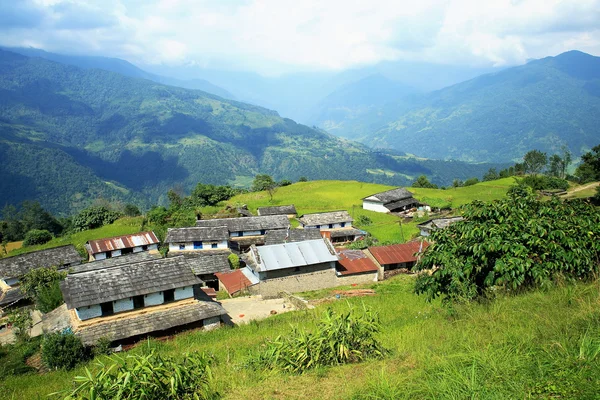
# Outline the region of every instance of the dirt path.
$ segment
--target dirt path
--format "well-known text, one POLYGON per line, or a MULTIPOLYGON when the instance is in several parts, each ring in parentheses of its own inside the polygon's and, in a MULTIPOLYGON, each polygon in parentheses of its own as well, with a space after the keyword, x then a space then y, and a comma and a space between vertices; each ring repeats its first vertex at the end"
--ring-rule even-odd
POLYGON ((244 297, 222 300, 221 303, 230 316, 233 323, 235 324, 246 323, 252 320, 256 320, 263 319, 271 315, 273 310, 276 314, 294 310, 293 306, 281 298, 263 300, 261 296, 250 296, 248 297, 244 297))
POLYGON ((565 196, 585 190, 595 187, 600 185, 600 182, 594 182, 581 186, 579 186, 572 190, 568 191, 565 195, 565 196))

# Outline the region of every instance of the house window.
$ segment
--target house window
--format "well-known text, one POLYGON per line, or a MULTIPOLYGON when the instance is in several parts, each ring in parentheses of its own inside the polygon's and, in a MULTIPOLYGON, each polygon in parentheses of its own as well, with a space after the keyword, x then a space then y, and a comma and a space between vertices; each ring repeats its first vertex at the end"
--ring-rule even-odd
POLYGON ((330 228, 333 228, 333 224, 330 224, 329 223, 328 228, 332 229, 330 228))
POLYGON ((174 294, 175 290, 173 289, 169 289, 171 290, 166 290, 163 292, 164 296, 164 303, 173 302, 174 300, 174 294))
POLYGON ((218 248, 218 244, 216 243, 212 243, 211 246, 211 248, 215 249, 218 248))
POLYGON ((185 244, 180 244, 179 246, 179 250, 185 250, 185 244))
POLYGON ((107 302, 105 303, 101 303, 101 315, 104 316, 109 316, 114 314, 113 302, 107 302))
POLYGON ((260 230, 260 235, 265 235, 266 234, 266 230, 260 230))
POLYGON ((193 242, 194 249, 203 249, 203 242, 201 241, 197 241, 193 242))
POLYGON ((146 245, 142 245, 142 250, 144 251, 148 250, 148 246, 146 245))
POLYGON ((316 225, 316 228, 319 229, 321 228, 321 225, 316 225))
POLYGON ((342 222, 341 225, 342 228, 346 226, 346 222, 342 222))
POLYGON ((124 248, 126 249, 122 249, 121 252, 122 255, 125 254, 133 253, 133 248, 124 248))
POLYGON ((104 254, 106 254, 106 258, 111 258, 112 256, 112 252, 109 251, 104 254))
POLYGON ((144 296, 142 295, 138 295, 140 296, 134 296, 133 299, 133 305, 134 309, 144 308, 144 296))

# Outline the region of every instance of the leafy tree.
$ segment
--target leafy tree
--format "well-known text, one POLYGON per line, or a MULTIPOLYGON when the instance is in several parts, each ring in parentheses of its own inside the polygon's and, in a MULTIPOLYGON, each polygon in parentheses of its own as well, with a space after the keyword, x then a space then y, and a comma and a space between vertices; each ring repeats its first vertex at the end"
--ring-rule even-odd
POLYGON ((231 253, 228 257, 229 264, 231 269, 239 269, 240 267, 240 260, 239 256, 233 253, 231 253))
POLYGON ((98 228, 102 226, 110 224, 117 220, 122 215, 115 211, 111 210, 105 206, 93 206, 81 211, 73 220, 73 227, 75 231, 81 231, 98 228))
POLYGON ((438 186, 430 182, 429 182, 428 178, 424 175, 420 175, 412 184, 412 187, 423 188, 433 188, 437 189, 439 187, 438 186))
POLYGON ((569 186, 568 181, 557 177, 552 176, 536 175, 530 175, 522 178, 521 182, 526 185, 530 187, 534 190, 553 190, 551 189, 567 190, 569 186))
POLYGON ((452 185, 455 189, 456 188, 464 186, 464 182, 462 180, 458 179, 454 179, 452 183, 452 185))
POLYGON ((359 215, 356 220, 356 224, 359 226, 368 226, 372 224, 372 219, 369 217, 365 215, 359 215))
POLYGON ((298 180, 298 182, 307 182, 308 180, 309 179, 305 176, 301 176, 298 180))
POLYGON ((16 308, 9 311, 8 316, 8 321, 11 325, 14 333, 18 340, 22 342, 27 340, 29 337, 29 330, 32 326, 32 319, 30 313, 28 309, 20 308, 16 308))
POLYGON ((20 215, 25 231, 36 229, 37 230, 46 230, 55 235, 61 234, 63 228, 59 221, 54 216, 44 209, 41 206, 38 201, 25 201, 22 203, 20 215))
POLYGON ((11 205, 6 205, 2 210, 3 222, 2 226, 3 234, 4 238, 8 241, 16 241, 22 239, 26 231, 15 206, 11 205))
POLYGON ((58 271, 55 266, 50 268, 39 268, 31 270, 22 277, 20 288, 27 298, 34 300, 38 309, 45 313, 51 311, 63 303, 63 297, 58 283, 66 278, 67 273, 62 271, 58 271))
POLYGON ((260 174, 255 176, 252 186, 252 191, 267 191, 270 197, 271 202, 274 194, 277 188, 277 184, 270 175, 264 174, 260 174))
POLYGON ((559 155, 555 154, 549 158, 548 174, 555 177, 561 177, 561 175, 563 171, 563 161, 562 159, 559 155))
POLYGON ((465 180, 464 184, 465 188, 467 186, 471 186, 476 184, 479 183, 479 179, 475 177, 471 178, 470 178, 466 180, 465 180))
POLYGON ((48 334, 42 341, 42 359, 46 366, 53 369, 59 369, 63 368, 68 370, 72 369, 79 363, 83 361, 87 358, 86 351, 80 339, 71 332, 59 333, 48 334))
POLYGON ((526 173, 537 174, 546 166, 548 161, 546 153, 544 153, 538 150, 531 150, 524 155, 523 160, 524 165, 526 173))
POLYGON ((497 172, 496 168, 490 168, 486 174, 484 174, 483 179, 483 181, 488 181, 495 180, 499 179, 499 176, 497 172))
POLYGON ((195 206, 203 207, 206 206, 215 206, 220 202, 228 200, 236 194, 235 190, 229 186, 217 186, 209 184, 198 183, 191 193, 191 203, 195 206))
POLYGON ((555 197, 547 201, 538 201, 529 187, 521 185, 510 189, 507 198, 489 203, 476 201, 463 207, 464 220, 432 233, 433 244, 426 250, 415 270, 431 269, 433 273, 419 275, 415 288, 416 293, 426 294, 429 299, 441 296, 447 300, 472 299, 487 295, 492 287, 499 287, 514 291, 546 285, 559 275, 571 279, 590 279, 598 273, 600 254, 600 215, 594 207, 580 200, 562 201, 555 197))
POLYGON ((282 180, 278 183, 278 186, 282 187, 291 185, 293 183, 289 180, 286 179, 282 180))
POLYGON ((25 238, 23 244, 25 246, 29 246, 38 244, 42 244, 46 243, 52 239, 52 235, 48 230, 43 230, 33 229, 25 234, 25 238))
POLYGON ((167 221, 170 216, 169 211, 163 206, 153 206, 147 213, 147 217, 148 221, 154 224, 161 225, 166 225, 167 221))
POLYGON ((137 206, 132 204, 126 204, 123 210, 124 215, 130 217, 135 217, 141 215, 141 212, 137 206))
POLYGON ((172 189, 170 189, 167 194, 167 195, 169 202, 169 209, 175 211, 173 210, 177 210, 181 208, 183 204, 183 199, 181 195, 176 191, 172 189))

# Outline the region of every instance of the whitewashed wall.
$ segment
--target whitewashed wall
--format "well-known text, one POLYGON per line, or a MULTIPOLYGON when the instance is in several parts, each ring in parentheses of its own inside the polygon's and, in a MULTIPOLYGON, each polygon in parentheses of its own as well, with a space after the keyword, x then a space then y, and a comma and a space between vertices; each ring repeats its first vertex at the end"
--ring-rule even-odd
POLYGON ((126 311, 133 310, 134 307, 133 302, 133 298, 127 298, 125 299, 121 299, 113 302, 113 309, 115 313, 120 312, 126 311))
MULTIPOLYGON (((203 242, 203 249, 194 249, 194 245, 193 242, 179 243, 169 243, 169 251, 177 252, 178 251, 196 251, 209 250, 213 249, 214 250, 211 246, 212 243, 216 243, 212 241, 203 242), (180 249, 180 245, 184 245, 185 247, 184 249, 180 249)), ((222 241, 217 242, 217 249, 228 249, 228 243, 226 239, 222 241)))
POLYGON ((93 318, 99 317, 102 315, 101 306, 99 305, 92 305, 90 306, 80 307, 75 309, 77 315, 80 320, 85 320, 93 318))
POLYGON ((388 213, 389 211, 383 204, 382 202, 378 202, 372 201, 363 200, 363 209, 367 210, 376 211, 374 212, 388 213))
POLYGON ((156 292, 158 293, 153 293, 145 295, 144 296, 144 305, 146 306, 150 306, 159 305, 164 303, 164 297, 163 292, 156 292))
POLYGON ((342 223, 339 223, 331 224, 332 226, 330 229, 329 224, 322 224, 317 228, 317 225, 307 225, 303 228, 307 229, 318 229, 322 230, 333 229, 345 228, 349 228, 352 226, 351 221, 346 221, 343 226, 342 223))
POLYGON ((188 286, 188 287, 179 288, 175 289, 174 294, 174 300, 180 300, 193 297, 194 295, 193 287, 192 286, 188 286))

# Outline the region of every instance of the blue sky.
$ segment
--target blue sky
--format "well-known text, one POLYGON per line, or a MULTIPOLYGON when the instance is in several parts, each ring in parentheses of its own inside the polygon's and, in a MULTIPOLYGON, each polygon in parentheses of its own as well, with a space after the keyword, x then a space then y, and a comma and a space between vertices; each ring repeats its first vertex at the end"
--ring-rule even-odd
POLYGON ((456 0, 383 1, 319 0, 206 1, 198 0, 104 0, 100 1, 42 0, 0 0, 0 44, 7 46, 29 46, 56 52, 119 57, 138 64, 197 65, 205 67, 247 70, 269 75, 301 71, 343 70, 388 60, 410 60, 474 66, 505 66, 525 63, 526 59, 555 55, 573 48, 600 56, 600 0, 456 0))

